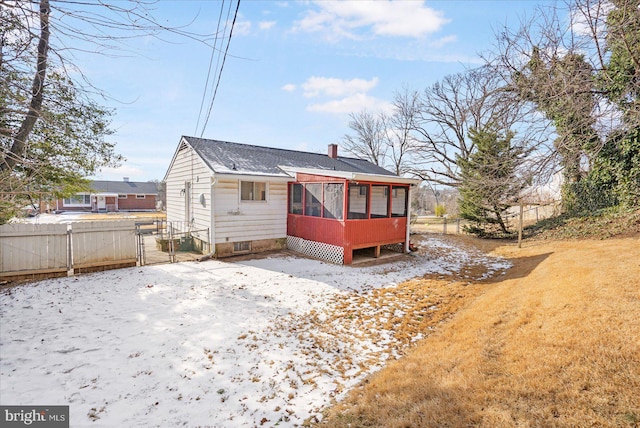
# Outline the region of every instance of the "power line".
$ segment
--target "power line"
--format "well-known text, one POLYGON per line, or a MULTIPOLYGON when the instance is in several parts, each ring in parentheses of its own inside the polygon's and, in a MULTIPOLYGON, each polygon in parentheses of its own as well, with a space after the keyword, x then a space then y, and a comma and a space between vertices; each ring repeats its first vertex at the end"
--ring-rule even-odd
MULTIPOLYGON (((222 51, 221 49, 215 49, 218 42, 218 36, 220 33, 220 25, 224 8, 225 1, 223 0, 222 1, 216 29, 216 39, 212 48, 212 49, 205 85, 202 96, 200 108, 196 125, 194 132, 194 135, 197 135, 198 128, 202 114, 204 103, 206 97, 211 74, 212 66, 214 57, 216 52, 218 52, 218 61, 216 65, 216 70, 220 61, 220 55, 222 51)), ((220 47, 222 47, 223 37, 220 38, 220 47)), ((226 22, 225 24, 225 29, 222 36, 226 33, 226 22)), ((230 10, 230 4, 229 6, 229 12, 230 10)), ((227 19, 228 22, 228 16, 227 19)))
POLYGON ((211 112, 215 99, 220 82, 222 73, 225 63, 228 51, 234 28, 238 13, 240 2, 240 0, 238 0, 236 7, 227 42, 227 44, 220 69, 218 75, 218 77, 213 95, 207 114, 206 119, 201 132, 200 137, 203 135, 209 120, 211 112))

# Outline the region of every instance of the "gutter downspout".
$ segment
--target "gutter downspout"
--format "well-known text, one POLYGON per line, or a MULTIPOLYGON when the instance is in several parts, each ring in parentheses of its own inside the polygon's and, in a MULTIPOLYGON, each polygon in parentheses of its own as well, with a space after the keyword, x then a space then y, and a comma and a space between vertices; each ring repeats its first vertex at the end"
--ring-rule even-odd
POLYGON ((412 191, 413 185, 410 185, 408 193, 407 210, 407 220, 406 229, 405 244, 404 253, 410 253, 410 237, 411 215, 411 203, 412 191))
POLYGON ((211 251, 197 259, 198 262, 206 261, 214 257, 216 253, 215 234, 216 227, 215 226, 215 220, 214 197, 214 188, 217 183, 217 179, 213 174, 211 177, 210 200, 210 232, 209 230, 210 235, 209 237, 210 241, 211 251))

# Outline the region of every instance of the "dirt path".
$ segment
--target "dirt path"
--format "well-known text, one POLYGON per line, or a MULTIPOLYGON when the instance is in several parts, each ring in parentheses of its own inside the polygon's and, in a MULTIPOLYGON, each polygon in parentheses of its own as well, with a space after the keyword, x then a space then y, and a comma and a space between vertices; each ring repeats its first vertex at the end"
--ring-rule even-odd
POLYGON ((440 299, 440 310, 450 315, 416 327, 434 332, 423 340, 405 357, 387 366, 353 391, 345 401, 328 413, 327 426, 425 427, 432 426, 640 426, 640 264, 640 235, 622 239, 571 241, 527 241, 523 248, 463 237, 452 237, 511 260, 513 267, 503 276, 477 280, 482 277, 479 266, 472 266, 456 278, 425 278, 407 287, 424 290, 440 299))

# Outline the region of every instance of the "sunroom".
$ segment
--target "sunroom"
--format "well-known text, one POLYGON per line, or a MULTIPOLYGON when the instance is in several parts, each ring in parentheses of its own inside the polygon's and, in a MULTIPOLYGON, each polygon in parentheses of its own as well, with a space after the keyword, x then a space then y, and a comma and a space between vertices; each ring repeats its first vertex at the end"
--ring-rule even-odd
POLYGON ((367 174, 336 171, 301 169, 287 170, 297 181, 289 183, 288 192, 287 238, 287 247, 302 253, 339 264, 351 264, 356 251, 366 249, 375 257, 379 257, 383 248, 408 253, 409 240, 410 196, 411 187, 417 184, 419 180, 387 175, 367 174))

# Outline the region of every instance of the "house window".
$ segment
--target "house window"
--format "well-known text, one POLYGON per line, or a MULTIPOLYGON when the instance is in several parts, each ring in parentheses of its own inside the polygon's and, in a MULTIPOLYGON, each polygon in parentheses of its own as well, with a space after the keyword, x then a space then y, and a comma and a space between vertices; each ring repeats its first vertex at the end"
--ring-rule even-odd
POLYGON ((343 211, 344 187, 342 183, 326 183, 324 186, 324 202, 323 217, 326 218, 342 220, 343 216, 343 211))
POLYGON ((407 217, 408 188, 406 187, 393 186, 392 194, 392 198, 391 205, 392 205, 391 212, 392 217, 407 217))
POLYGON ((318 183, 310 183, 305 185, 305 208, 304 215, 309 216, 320 217, 322 212, 322 192, 323 188, 322 184, 318 183))
POLYGON ((266 182, 241 181, 241 201, 266 201, 266 182))
POLYGON ((90 194, 77 194, 63 199, 63 201, 65 206, 91 206, 91 198, 90 194))
POLYGON ((145 199, 145 195, 143 194, 137 194, 136 197, 136 199, 145 199))
POLYGON ((348 219, 368 219, 368 214, 367 204, 369 185, 354 184, 349 184, 348 201, 348 219))
POLYGON ((127 199, 128 197, 128 195, 126 194, 118 194, 118 199, 127 199))
POLYGON ((246 252, 250 252, 251 248, 251 242, 249 241, 243 241, 239 242, 234 242, 233 247, 233 252, 235 253, 246 252))
POLYGON ((385 185, 371 185, 371 218, 384 218, 388 217, 389 199, 388 197, 389 193, 389 186, 385 185))
POLYGON ((290 184, 289 191, 289 213, 294 214, 303 214, 303 185, 298 183, 290 184))

